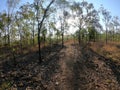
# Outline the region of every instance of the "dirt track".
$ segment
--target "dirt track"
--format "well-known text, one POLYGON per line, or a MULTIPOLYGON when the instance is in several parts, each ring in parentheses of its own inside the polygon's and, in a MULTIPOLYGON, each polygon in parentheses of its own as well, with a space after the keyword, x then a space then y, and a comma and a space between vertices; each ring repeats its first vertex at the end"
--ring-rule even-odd
MULTIPOLYGON (((60 58, 59 62, 60 66, 60 71, 54 77, 56 85, 55 90, 120 90, 120 84, 117 78, 120 77, 119 74, 116 78, 116 76, 114 72, 111 68, 108 63, 105 62, 106 59, 103 57, 97 54, 86 47, 87 48, 79 48, 78 45, 71 43, 65 45, 66 47, 60 52, 64 54, 60 54, 60 58)), ((49 90, 51 90, 50 88, 49 90)))

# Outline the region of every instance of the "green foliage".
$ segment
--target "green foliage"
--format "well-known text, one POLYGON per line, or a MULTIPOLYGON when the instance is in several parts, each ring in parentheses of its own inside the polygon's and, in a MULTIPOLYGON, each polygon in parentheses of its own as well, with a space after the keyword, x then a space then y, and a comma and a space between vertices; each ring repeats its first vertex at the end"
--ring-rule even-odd
POLYGON ((98 32, 97 31, 95 28, 96 27, 88 27, 89 38, 90 42, 92 40, 96 41, 94 40, 98 37, 96 37, 98 32))
POLYGON ((0 30, 3 30, 4 26, 4 25, 2 21, 0 21, 0 30))

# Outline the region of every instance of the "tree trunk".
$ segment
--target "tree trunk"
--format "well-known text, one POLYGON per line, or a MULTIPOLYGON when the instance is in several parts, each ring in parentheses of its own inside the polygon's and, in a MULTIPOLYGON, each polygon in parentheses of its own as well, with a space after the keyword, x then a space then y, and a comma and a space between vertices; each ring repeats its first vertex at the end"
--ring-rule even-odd
MULTIPOLYGON (((41 46, 40 34, 43 22, 46 17, 47 12, 54 1, 55 0, 52 0, 47 7, 44 12, 44 14, 40 23, 39 24, 39 20, 37 18, 38 24, 38 41, 39 53, 39 63, 42 63, 41 50, 40 44, 41 46)), ((37 15, 38 13, 38 8, 37 10, 37 15)), ((38 3, 37 1, 37 5, 38 7, 38 3)))
POLYGON ((62 49, 64 45, 64 33, 62 33, 62 49))
POLYGON ((81 31, 80 33, 81 29, 81 26, 79 26, 79 30, 78 34, 79 32, 78 36, 79 34, 78 39, 79 44, 80 46, 81 38, 81 31))
POLYGON ((8 32, 8 44, 10 47, 10 26, 9 28, 10 24, 10 20, 9 22, 10 15, 9 17, 9 10, 8 12, 8 26, 7 24, 8 32))
POLYGON ((106 29, 106 45, 108 41, 107 39, 108 35, 107 37, 107 26, 106 29))
POLYGON ((40 33, 39 22, 38 23, 38 41, 39 53, 39 63, 43 62, 42 61, 41 54, 41 46, 40 33))
POLYGON ((33 46, 35 44, 34 35, 34 28, 35 20, 33 20, 33 27, 32 34, 32 38, 33 46))
POLYGON ((7 34, 8 38, 8 44, 10 47, 10 33, 9 24, 8 26, 8 36, 7 34))
POLYGON ((18 24, 18 28, 20 37, 20 51, 21 55, 23 50, 22 49, 22 36, 19 25, 18 24))
POLYGON ((43 35, 44 41, 44 48, 46 45, 45 46, 46 41, 46 37, 45 34, 43 35))
POLYGON ((80 46, 81 39, 80 34, 80 30, 79 28, 79 32, 78 36, 79 34, 78 39, 79 44, 80 46))

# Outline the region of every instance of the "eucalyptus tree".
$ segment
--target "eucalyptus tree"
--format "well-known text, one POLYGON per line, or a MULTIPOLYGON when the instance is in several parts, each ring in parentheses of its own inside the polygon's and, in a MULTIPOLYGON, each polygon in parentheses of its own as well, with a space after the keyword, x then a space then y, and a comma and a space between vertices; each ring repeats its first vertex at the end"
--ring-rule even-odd
POLYGON ((39 63, 43 62, 42 61, 41 52, 41 46, 40 48, 41 42, 40 37, 41 31, 43 24, 44 21, 47 15, 47 13, 50 7, 54 2, 56 0, 51 0, 48 5, 44 8, 43 1, 42 0, 38 1, 40 0, 35 0, 34 4, 36 11, 36 16, 38 24, 38 40, 39 54, 39 63), (40 15, 40 12, 44 12, 43 13, 41 16, 41 19, 39 15, 40 15))
POLYGON ((7 16, 6 12, 2 12, 4 13, 0 13, 0 27, 1 39, 2 41, 0 41, 4 43, 2 44, 7 44, 7 16), (3 40, 4 40, 5 41, 3 41, 3 40))
POLYGON ((3 41, 2 40, 2 36, 4 29, 4 25, 2 19, 2 14, 0 12, 0 46, 1 46, 3 41))
POLYGON ((111 18, 110 12, 105 9, 102 7, 101 8, 102 15, 103 17, 103 21, 105 25, 106 33, 106 43, 107 45, 108 37, 108 26, 110 22, 111 18))
POLYGON ((62 32, 61 31, 61 30, 57 28, 55 23, 57 23, 55 21, 50 23, 50 27, 51 29, 54 33, 55 38, 57 38, 56 44, 57 43, 58 45, 60 37, 62 32))
POLYGON ((98 12, 94 7, 92 3, 90 3, 88 4, 86 10, 87 8, 87 18, 86 16, 87 19, 86 20, 87 24, 86 22, 88 28, 89 27, 95 26, 95 23, 96 25, 99 21, 99 16, 98 12))
POLYGON ((51 17, 48 17, 50 18, 46 21, 48 21, 48 25, 49 35, 50 42, 50 46, 52 46, 53 42, 52 43, 52 38, 53 36, 53 39, 56 34, 57 30, 58 30, 56 26, 57 22, 57 20, 55 16, 56 12, 56 10, 55 8, 55 12, 52 13, 51 17))
MULTIPOLYGON (((85 2, 87 1, 84 1, 80 2, 74 2, 71 7, 74 18, 75 19, 74 26, 78 28, 78 35, 77 33, 78 37, 78 41, 80 45, 81 39, 83 35, 81 37, 81 30, 86 30, 86 29, 92 27, 90 28, 95 27, 97 27, 98 23, 99 25, 99 20, 98 13, 94 8, 93 4, 91 3, 85 2), (83 29, 84 27, 85 29, 83 29)), ((87 33, 88 32, 84 33, 87 34, 87 33)), ((88 37, 85 35, 84 35, 84 36, 88 37)))
POLYGON ((8 22, 7 26, 8 30, 7 29, 8 39, 8 43, 10 46, 10 27, 12 20, 13 13, 18 4, 19 4, 20 0, 7 0, 8 11, 7 15, 8 13, 8 17, 7 24, 8 22))
POLYGON ((61 32, 62 40, 62 48, 64 45, 64 34, 67 29, 67 20, 69 17, 69 10, 68 12, 69 5, 69 1, 65 0, 56 0, 56 4, 58 9, 58 18, 60 25, 61 32))
POLYGON ((48 16, 47 23, 45 24, 47 24, 48 36, 49 45, 52 46, 52 38, 53 34, 52 23, 51 25, 52 21, 51 23, 48 16))
POLYGON ((54 5, 50 7, 48 12, 47 15, 45 22, 45 25, 43 26, 46 26, 48 39, 49 41, 50 46, 52 46, 52 38, 56 29, 56 21, 57 23, 56 19, 55 14, 56 16, 56 9, 54 5))
MULTIPOLYGON (((100 32, 102 30, 102 27, 99 21, 100 21, 100 17, 99 17, 99 14, 98 11, 94 9, 94 7, 93 4, 90 3, 88 6, 88 12, 87 15, 88 17, 87 17, 87 26, 89 29, 88 30, 89 30, 89 36, 92 36, 92 39, 94 39, 95 42, 98 36, 98 31, 100 32), (90 32, 92 32, 91 34, 90 32), (91 28, 91 29, 90 28, 91 28), (90 29, 90 30, 89 29, 90 29), (91 31, 90 30, 91 30, 91 31)), ((90 38, 89 39, 90 39, 90 38)))
MULTIPOLYGON (((113 17, 112 22, 114 26, 114 34, 116 34, 116 35, 113 35, 113 36, 116 36, 116 39, 117 39, 117 33, 119 31, 119 27, 120 27, 120 20, 118 16, 115 16, 113 17)), ((115 37, 114 37, 115 38, 115 37)))
POLYGON ((57 44, 59 41, 59 39, 61 35, 61 31, 58 29, 56 29, 56 33, 55 34, 57 38, 57 44))
POLYGON ((112 41, 114 41, 115 37, 115 27, 113 21, 111 21, 108 25, 109 30, 108 33, 108 38, 112 41))
POLYGON ((49 33, 49 37, 48 35, 49 39, 49 43, 51 47, 52 45, 52 40, 53 32, 52 25, 53 24, 49 23, 48 27, 49 33))
POLYGON ((23 9, 22 14, 25 22, 26 28, 28 25, 28 27, 27 33, 28 31, 27 35, 28 33, 29 35, 28 39, 29 38, 28 42, 29 40, 29 43, 34 45, 35 43, 35 35, 36 31, 35 30, 36 26, 35 28, 36 23, 35 19, 36 21, 36 15, 35 11, 34 4, 31 4, 27 2, 26 4, 22 6, 23 9))
POLYGON ((78 35, 77 34, 79 42, 80 45, 81 40, 81 36, 80 32, 84 21, 83 16, 83 10, 81 6, 80 7, 80 3, 73 2, 72 6, 71 4, 72 15, 75 20, 75 22, 73 24, 74 27, 78 27, 78 33, 77 31, 78 35))
POLYGON ((17 11, 15 16, 15 20, 17 29, 18 33, 17 31, 17 36, 19 39, 19 43, 21 51, 22 53, 22 49, 23 43, 22 44, 23 39, 23 35, 22 24, 23 20, 22 13, 21 11, 17 11))
POLYGON ((69 28, 67 21, 67 20, 69 17, 69 13, 66 11, 64 11, 63 14, 63 23, 60 25, 63 25, 63 27, 61 26, 62 39, 62 48, 64 45, 64 33, 67 32, 67 31, 69 28))
MULTIPOLYGON (((45 47, 46 39, 47 32, 47 28, 44 26, 42 26, 41 32, 42 36, 41 38, 44 44, 44 48, 45 47)), ((46 24, 42 24, 44 25, 46 24)))
POLYGON ((22 40, 23 38, 22 42, 26 44, 23 45, 28 45, 29 40, 30 36, 30 23, 29 10, 29 3, 27 3, 25 4, 20 7, 21 20, 22 24, 21 22, 22 36, 22 40))
POLYGON ((15 15, 13 15, 11 24, 12 24, 10 27, 11 31, 10 29, 10 34, 11 46, 13 46, 15 42, 16 42, 18 37, 17 38, 17 33, 18 29, 16 25, 16 21, 15 18, 16 20, 15 15))
POLYGON ((22 31, 23 33, 21 34, 25 34, 21 36, 24 36, 24 40, 26 43, 27 44, 33 44, 33 46, 35 42, 34 38, 35 40, 35 27, 36 29, 35 24, 36 26, 35 18, 36 20, 35 16, 35 12, 33 6, 34 8, 34 5, 27 2, 27 3, 21 6, 19 12, 19 13, 21 16, 21 20, 22 24, 21 22, 22 31))
POLYGON ((36 33, 35 29, 36 21, 35 22, 36 18, 35 11, 34 4, 29 4, 29 12, 28 10, 29 14, 28 12, 30 21, 31 29, 31 35, 32 43, 34 46, 35 42, 35 31, 36 33))

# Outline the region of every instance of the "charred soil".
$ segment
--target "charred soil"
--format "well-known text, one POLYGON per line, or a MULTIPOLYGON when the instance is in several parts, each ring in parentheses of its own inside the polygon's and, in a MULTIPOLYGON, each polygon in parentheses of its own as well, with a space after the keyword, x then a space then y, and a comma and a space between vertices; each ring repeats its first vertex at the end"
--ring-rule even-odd
MULTIPOLYGON (((42 49, 42 53, 43 61, 40 65, 38 62, 38 52, 36 51, 20 56, 16 58, 16 65, 13 64, 11 59, 8 59, 7 61, 0 63, 1 64, 0 69, 0 90, 4 90, 8 89, 15 90, 120 90, 120 64, 109 58, 99 53, 89 45, 85 46, 83 45, 79 45, 73 41, 68 41, 70 42, 66 42, 63 48, 59 45, 56 44, 51 47, 46 47, 42 49)), ((118 48, 120 47, 117 44, 118 48)))

